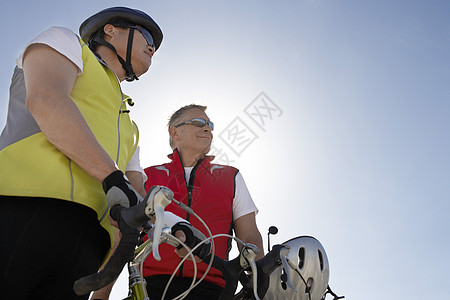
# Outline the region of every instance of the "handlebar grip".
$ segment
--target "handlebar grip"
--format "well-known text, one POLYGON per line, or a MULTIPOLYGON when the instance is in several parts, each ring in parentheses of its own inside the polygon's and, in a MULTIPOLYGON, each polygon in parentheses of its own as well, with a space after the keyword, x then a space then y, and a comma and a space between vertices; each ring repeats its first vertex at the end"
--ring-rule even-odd
MULTIPOLYGON (((271 251, 270 251, 261 259, 255 262, 258 270, 257 275, 257 293, 259 298, 263 299, 266 294, 270 284, 270 274, 277 268, 281 265, 281 260, 280 258, 281 252, 285 247, 281 245, 274 245, 271 251)), ((244 272, 245 276, 241 276, 239 279, 243 288, 235 299, 255 299, 253 291, 253 281, 252 283, 244 272)))
POLYGON ((284 247, 283 245, 274 245, 271 251, 270 251, 261 259, 255 262, 258 268, 258 269, 265 273, 269 275, 279 266, 281 265, 280 252, 284 247))
POLYGON ((257 289, 257 293, 260 299, 263 299, 269 287, 270 281, 270 274, 271 273, 267 274, 263 272, 258 272, 257 277, 257 283, 258 281, 257 289))
POLYGON ((120 219, 120 214, 123 207, 119 205, 114 205, 116 206, 111 207, 110 211, 110 215, 114 220, 118 222, 120 219))
MULTIPOLYGON (((226 261, 219 257, 214 256, 212 267, 220 271, 221 271, 223 277, 226 283, 224 289, 218 299, 221 300, 232 299, 237 288, 239 278, 243 270, 240 264, 240 258, 239 256, 232 260, 226 261)), ((204 262, 208 264, 211 258, 211 255, 202 258, 204 262)))
POLYGON ((122 233, 122 237, 117 248, 103 269, 97 273, 92 274, 78 279, 74 284, 74 290, 77 295, 85 295, 104 287, 115 280, 119 276, 125 265, 133 256, 135 247, 138 241, 139 231, 135 228, 128 226, 126 222, 123 222, 120 212, 123 207, 115 206, 111 208, 111 216, 118 219, 120 229, 122 233))
POLYGON ((262 299, 265 295, 269 287, 270 281, 270 275, 277 267, 281 265, 281 258, 280 260, 281 250, 285 247, 281 245, 274 245, 271 251, 270 251, 261 259, 256 262, 258 270, 258 274, 257 278, 258 284, 257 290, 258 296, 262 299))

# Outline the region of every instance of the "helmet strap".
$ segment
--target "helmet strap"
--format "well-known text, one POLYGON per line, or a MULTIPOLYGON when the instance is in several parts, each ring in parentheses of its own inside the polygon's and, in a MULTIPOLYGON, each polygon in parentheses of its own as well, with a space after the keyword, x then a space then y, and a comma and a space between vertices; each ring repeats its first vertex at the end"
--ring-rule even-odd
POLYGON ((134 34, 134 28, 130 27, 129 30, 126 59, 125 66, 124 66, 123 62, 122 65, 126 72, 126 78, 124 78, 128 81, 138 80, 138 78, 134 72, 133 68, 132 67, 131 62, 132 46, 134 34))
POLYGON ((97 36, 92 39, 91 39, 90 43, 95 42, 107 47, 115 53, 124 70, 125 70, 125 80, 130 82, 138 79, 132 67, 131 62, 132 45, 134 33, 134 28, 130 28, 127 47, 126 61, 118 54, 116 49, 115 48, 112 44, 97 36))

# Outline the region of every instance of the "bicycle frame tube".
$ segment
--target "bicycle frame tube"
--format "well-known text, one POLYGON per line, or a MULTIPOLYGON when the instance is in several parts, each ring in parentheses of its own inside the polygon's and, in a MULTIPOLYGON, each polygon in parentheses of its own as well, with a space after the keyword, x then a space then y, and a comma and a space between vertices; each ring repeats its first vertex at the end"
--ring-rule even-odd
POLYGON ((135 257, 132 261, 128 263, 129 279, 129 296, 123 299, 126 300, 149 300, 146 290, 146 283, 141 274, 139 267, 141 260, 145 259, 144 253, 147 246, 152 247, 152 240, 148 240, 138 247, 135 251, 135 257))
POLYGON ((130 273, 129 280, 129 296, 123 300, 149 300, 149 299, 145 290, 146 288, 146 284, 145 280, 141 282, 141 277, 139 273, 139 270, 137 266, 130 266, 130 264, 128 268, 130 273))

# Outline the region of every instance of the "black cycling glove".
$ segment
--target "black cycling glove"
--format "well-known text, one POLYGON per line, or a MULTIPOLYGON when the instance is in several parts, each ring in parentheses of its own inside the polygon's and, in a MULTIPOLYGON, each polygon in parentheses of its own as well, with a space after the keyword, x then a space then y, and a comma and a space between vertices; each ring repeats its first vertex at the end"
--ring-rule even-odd
POLYGON ((118 205, 125 207, 130 207, 135 205, 142 201, 143 199, 135 189, 131 185, 126 178, 124 174, 120 170, 116 170, 106 177, 102 183, 104 191, 106 195, 109 206, 112 207, 118 205))
MULTIPOLYGON (((175 236, 175 231, 181 230, 185 233, 186 237, 185 244, 192 249, 201 242, 206 239, 205 235, 200 231, 188 223, 186 222, 179 222, 172 226, 171 233, 175 236)), ((210 254, 211 246, 210 241, 208 240, 192 253, 197 256, 202 260, 210 254)), ((181 244, 178 248, 179 249, 183 248, 181 244)))

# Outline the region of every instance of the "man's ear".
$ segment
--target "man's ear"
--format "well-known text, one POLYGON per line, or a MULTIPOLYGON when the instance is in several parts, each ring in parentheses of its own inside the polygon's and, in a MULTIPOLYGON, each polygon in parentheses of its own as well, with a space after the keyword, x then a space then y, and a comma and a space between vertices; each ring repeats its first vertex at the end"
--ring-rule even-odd
POLYGON ((112 37, 116 35, 116 29, 113 25, 109 24, 106 24, 103 29, 103 30, 105 34, 105 38, 108 37, 112 37))
POLYGON ((175 146, 176 146, 176 144, 180 139, 179 129, 176 127, 174 126, 169 129, 169 134, 175 146))

